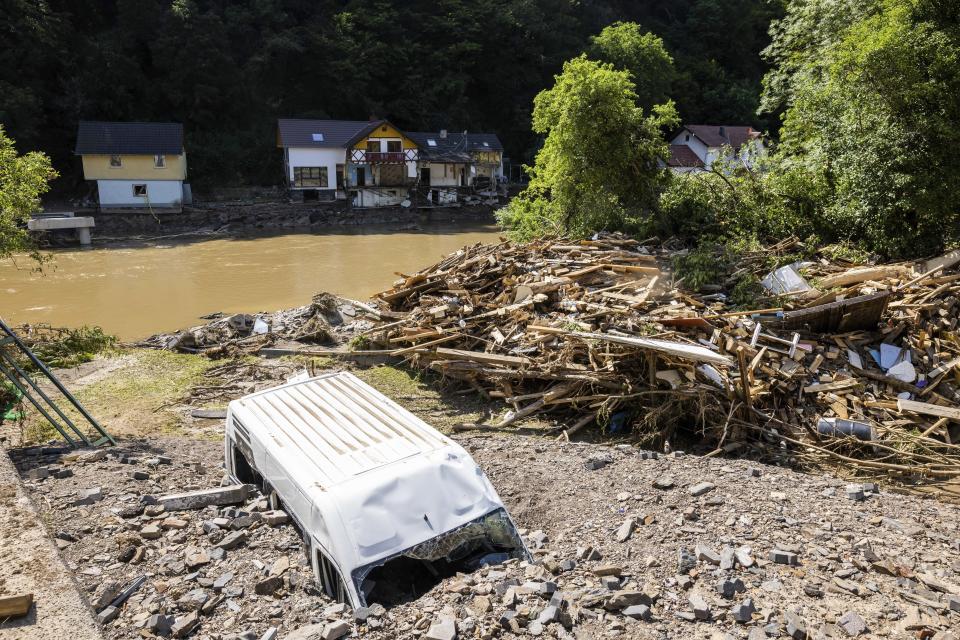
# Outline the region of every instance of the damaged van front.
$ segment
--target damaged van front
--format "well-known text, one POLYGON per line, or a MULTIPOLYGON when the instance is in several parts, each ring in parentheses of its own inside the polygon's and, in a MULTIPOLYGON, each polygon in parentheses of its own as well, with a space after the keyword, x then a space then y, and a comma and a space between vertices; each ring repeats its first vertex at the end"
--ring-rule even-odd
POLYGON ((226 443, 227 468, 236 481, 257 483, 290 514, 310 548, 311 563, 323 589, 332 597, 357 607, 375 602, 390 604, 417 596, 445 576, 513 558, 529 559, 529 555, 504 505, 481 468, 463 448, 349 373, 342 372, 280 386, 233 402, 228 409, 226 443))

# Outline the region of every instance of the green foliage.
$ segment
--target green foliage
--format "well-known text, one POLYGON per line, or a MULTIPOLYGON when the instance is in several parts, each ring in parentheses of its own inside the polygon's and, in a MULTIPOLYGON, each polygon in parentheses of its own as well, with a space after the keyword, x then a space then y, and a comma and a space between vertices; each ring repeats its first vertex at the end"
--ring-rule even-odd
POLYGON ((707 285, 718 285, 724 280, 728 273, 729 265, 726 260, 722 259, 725 255, 722 246, 713 241, 705 240, 696 248, 685 254, 676 254, 672 261, 672 266, 676 279, 683 281, 683 286, 690 290, 696 291, 707 285))
POLYGON ((935 0, 869 0, 865 2, 838 2, 834 0, 797 0, 789 4, 786 17, 776 25, 767 56, 778 66, 765 79, 764 106, 769 109, 786 107, 780 153, 784 162, 806 181, 825 185, 816 216, 817 233, 827 240, 852 242, 886 257, 915 256, 935 252, 960 239, 960 210, 954 202, 960 187, 960 75, 960 29, 957 10, 935 0))
POLYGON ((44 149, 65 178, 58 184, 69 191, 80 182, 80 165, 72 154, 78 119, 169 120, 184 122, 191 180, 197 186, 280 182, 283 167, 275 142, 276 117, 364 118, 375 113, 411 130, 489 130, 498 133, 513 161, 531 161, 539 141, 530 128, 532 101, 568 60, 591 46, 590 38, 615 20, 637 23, 661 37, 674 61, 679 80, 673 95, 686 121, 722 120, 764 125, 754 112, 764 66, 757 54, 766 45, 769 22, 781 9, 765 0, 670 0, 668 11, 662 2, 543 0, 345 0, 110 0, 78 3, 0 0, 0 119, 23 150, 44 149))
POLYGON ((534 102, 533 131, 547 136, 530 171, 531 178, 528 188, 498 213, 498 221, 510 230, 515 238, 526 239, 545 233, 561 233, 582 237, 601 229, 627 229, 642 223, 648 217, 667 178, 666 170, 658 167, 658 159, 666 156, 667 148, 660 129, 677 125, 676 110, 671 102, 655 106, 649 116, 636 104, 636 95, 628 72, 615 70, 612 65, 595 62, 583 55, 567 62, 552 88, 539 93, 534 102))
POLYGON ((667 237, 696 238, 705 234, 752 241, 776 241, 790 235, 807 237, 817 232, 822 226, 817 219, 818 205, 824 196, 825 186, 813 179, 812 175, 782 162, 772 163, 761 159, 759 171, 748 171, 717 162, 710 173, 673 174, 669 185, 660 196, 658 212, 651 232, 667 237))
POLYGON ((768 295, 762 287, 760 278, 751 273, 745 275, 739 279, 731 290, 730 295, 730 300, 736 308, 745 308, 754 307, 757 300, 768 295))
POLYGON ((587 53, 591 58, 612 64, 614 68, 629 72, 634 85, 638 105, 647 110, 652 109, 655 105, 665 103, 670 97, 671 87, 676 75, 672 59, 661 38, 651 33, 644 33, 639 24, 626 22, 617 22, 601 30, 600 34, 591 38, 591 46, 587 53))
MULTIPOLYGON (((53 328, 45 326, 35 326, 28 332, 20 332, 21 338, 39 359, 50 368, 69 368, 93 360, 96 355, 114 348, 117 341, 115 336, 105 334, 100 327, 83 326, 75 329, 65 328, 53 328)), ((29 370, 34 366, 25 360, 22 364, 29 370)))
POLYGON ((48 182, 58 174, 52 169, 48 156, 38 152, 31 152, 21 156, 17 154, 13 141, 5 135, 2 125, 0 125, 0 259, 19 252, 32 252, 36 260, 40 258, 26 228, 27 222, 40 205, 40 195, 48 191, 48 182))
POLYGON ((349 350, 354 351, 365 350, 369 348, 370 344, 370 340, 368 336, 360 334, 355 336, 349 341, 348 346, 349 350))

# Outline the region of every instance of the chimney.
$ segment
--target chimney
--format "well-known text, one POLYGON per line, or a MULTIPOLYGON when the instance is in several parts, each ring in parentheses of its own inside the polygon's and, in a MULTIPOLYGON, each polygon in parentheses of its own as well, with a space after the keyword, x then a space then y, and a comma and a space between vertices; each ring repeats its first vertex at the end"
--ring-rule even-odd
POLYGON ((447 130, 445 129, 441 129, 439 133, 439 137, 442 139, 446 139, 447 137, 447 130))

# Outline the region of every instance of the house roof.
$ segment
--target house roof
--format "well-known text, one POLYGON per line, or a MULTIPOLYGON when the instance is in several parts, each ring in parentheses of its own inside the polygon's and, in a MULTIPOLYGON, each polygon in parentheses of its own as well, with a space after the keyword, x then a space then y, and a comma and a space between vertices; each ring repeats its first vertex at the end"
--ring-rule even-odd
POLYGON ((183 125, 178 123, 120 122, 83 121, 79 122, 75 153, 79 155, 90 154, 163 154, 178 155, 183 153, 183 125))
POLYGON ((322 147, 344 148, 350 146, 358 138, 385 122, 381 120, 366 120, 362 121, 340 120, 290 119, 278 119, 278 147, 322 147))
POLYGON ((667 166, 674 167, 704 167, 704 163, 689 146, 680 144, 673 144, 668 146, 670 152, 667 161, 667 166))
POLYGON ((440 132, 408 132, 407 134, 417 145, 422 159, 438 162, 468 162, 472 160, 469 152, 478 151, 503 151, 503 147, 496 134, 488 133, 447 133, 446 137, 441 137, 440 132))
POLYGON ((748 126, 704 125, 687 125, 683 127, 709 147, 719 147, 728 145, 737 151, 745 142, 759 138, 762 134, 748 126))

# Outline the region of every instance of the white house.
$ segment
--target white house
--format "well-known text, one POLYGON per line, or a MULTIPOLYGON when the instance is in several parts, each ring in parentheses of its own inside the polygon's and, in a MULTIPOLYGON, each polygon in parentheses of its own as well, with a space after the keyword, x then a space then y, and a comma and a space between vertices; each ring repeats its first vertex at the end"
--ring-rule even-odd
POLYGON ((176 123, 113 122, 81 121, 79 125, 75 153, 81 156, 85 180, 96 180, 100 209, 137 209, 180 210, 185 202, 189 203, 189 186, 185 189, 184 182, 187 172, 186 156, 183 143, 183 125, 176 123))
POLYGON ((671 155, 672 161, 668 159, 667 164, 674 172, 709 171, 715 161, 722 157, 727 160, 738 159, 749 168, 753 168, 756 159, 766 151, 761 133, 748 126, 702 125, 685 125, 670 141, 671 155), (687 147, 699 161, 699 165, 693 161, 689 154, 679 147, 687 147))
POLYGON ((356 121, 334 120, 279 119, 277 146, 283 149, 286 181, 290 190, 306 199, 350 199, 351 205, 359 207, 397 205, 408 197, 410 187, 417 179, 418 147, 409 137, 386 120, 356 121))

